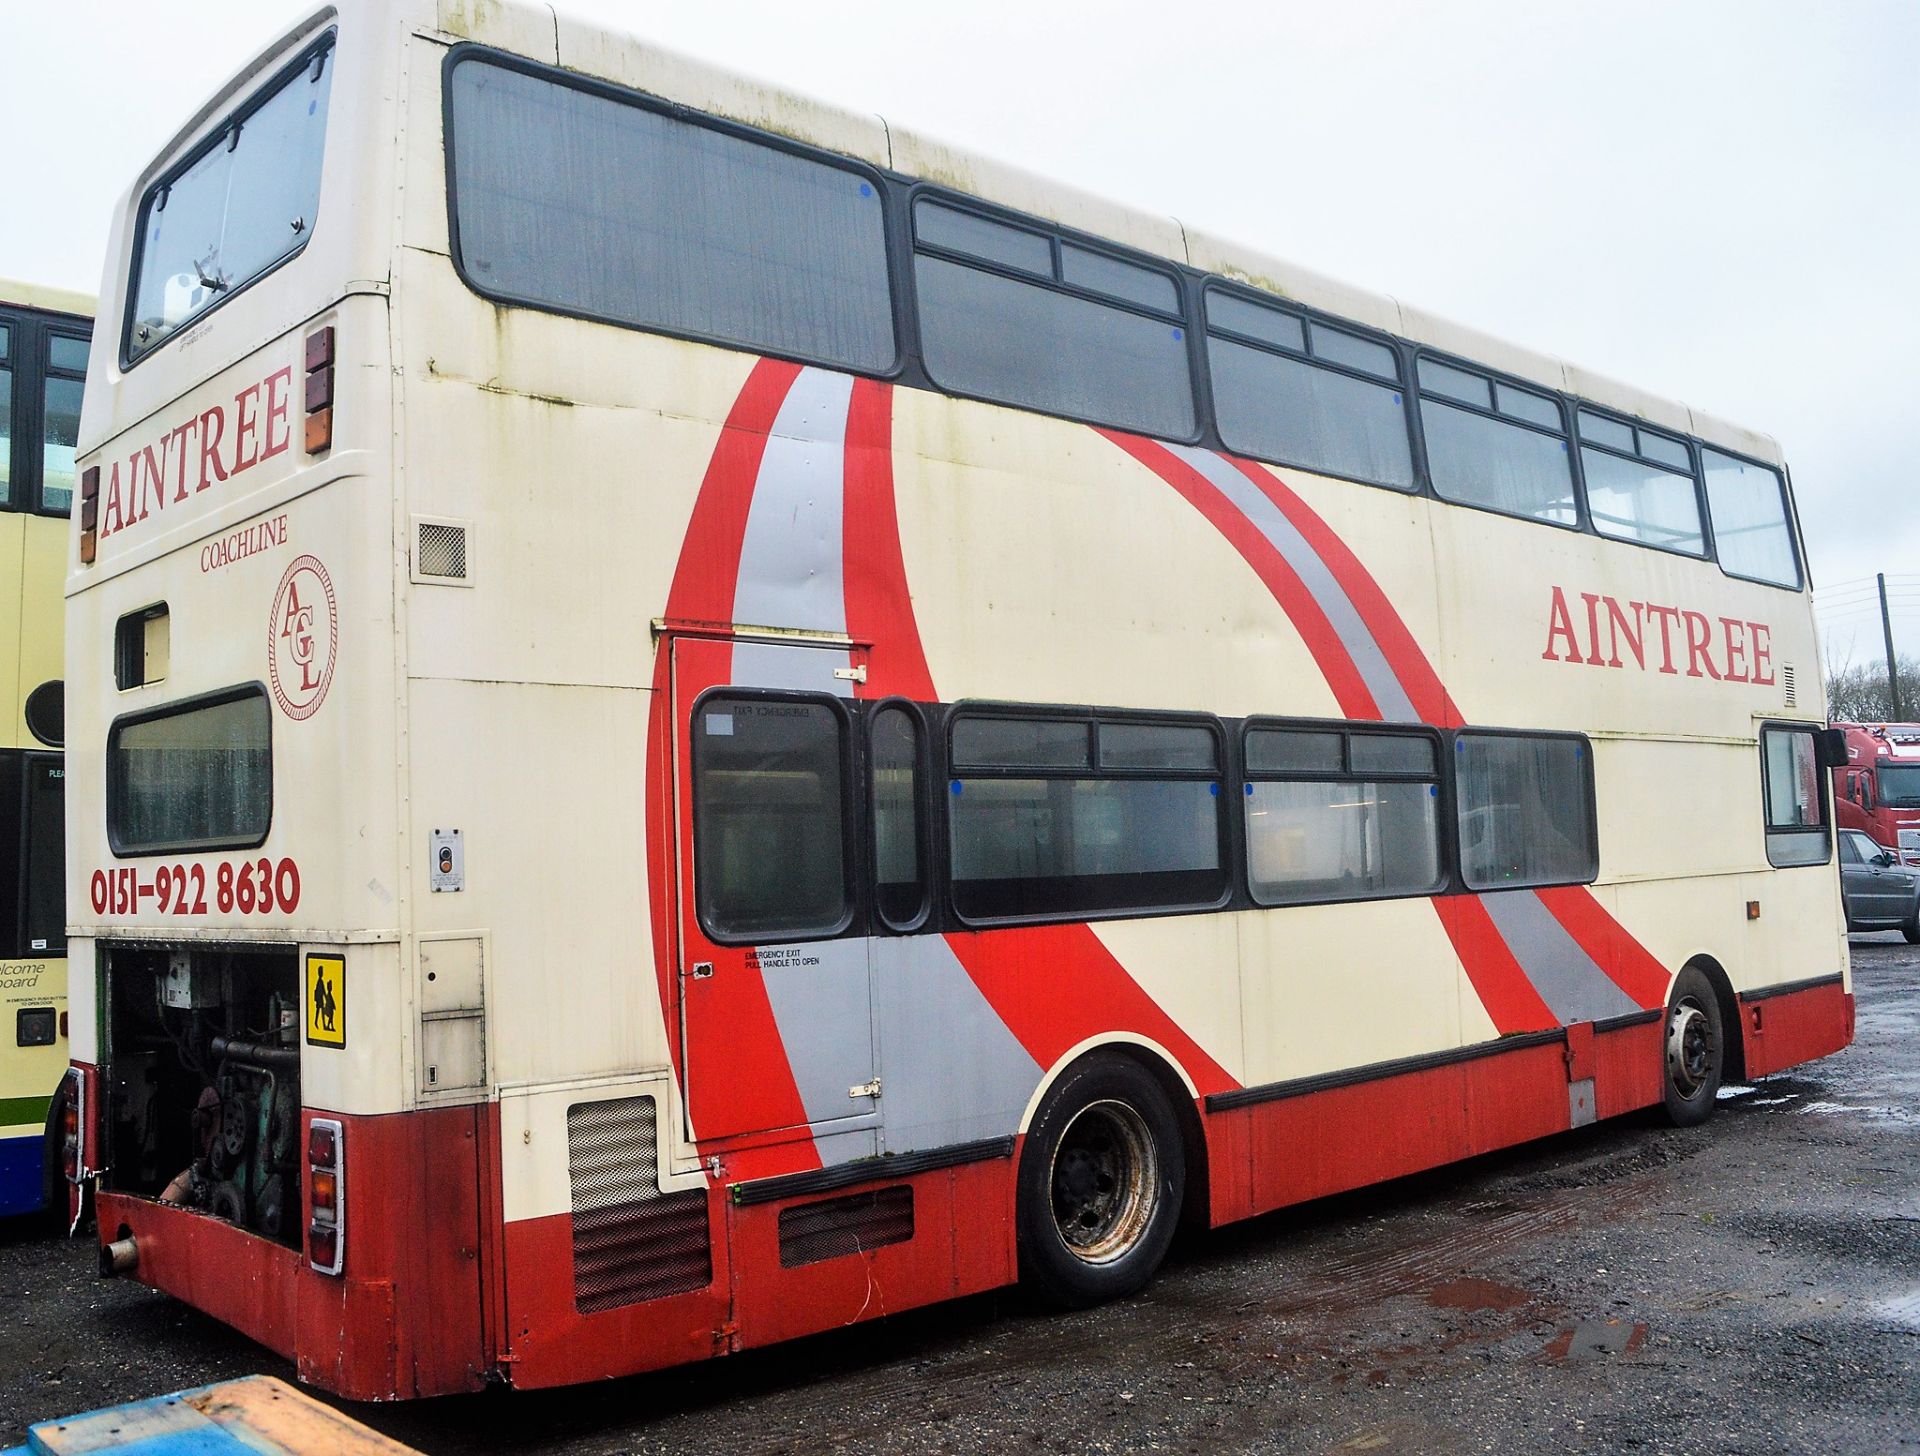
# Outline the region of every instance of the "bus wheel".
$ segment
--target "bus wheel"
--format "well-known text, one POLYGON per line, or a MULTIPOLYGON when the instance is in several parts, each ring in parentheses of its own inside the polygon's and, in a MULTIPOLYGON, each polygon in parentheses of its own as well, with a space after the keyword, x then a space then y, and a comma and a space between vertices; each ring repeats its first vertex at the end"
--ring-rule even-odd
POLYGON ((1028 1132, 1018 1173, 1017 1234, 1022 1278, 1043 1300, 1074 1309, 1135 1292, 1147 1283, 1164 1258, 1179 1219, 1185 1179, 1184 1150, 1173 1111, 1156 1080, 1140 1065, 1124 1058, 1093 1056, 1069 1069, 1049 1093, 1028 1132))
POLYGON ((1692 1126, 1703 1122, 1713 1109, 1722 1078, 1725 1055, 1724 1030, 1719 1003, 1710 982, 1699 969, 1690 965, 1677 976, 1666 1017, 1664 1099, 1666 1115, 1675 1126, 1692 1126))

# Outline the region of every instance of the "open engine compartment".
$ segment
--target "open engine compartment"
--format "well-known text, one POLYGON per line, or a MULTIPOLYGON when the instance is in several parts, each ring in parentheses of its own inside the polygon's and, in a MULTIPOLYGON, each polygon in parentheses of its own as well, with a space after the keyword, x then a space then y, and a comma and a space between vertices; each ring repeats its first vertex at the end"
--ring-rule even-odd
POLYGON ((195 1208, 294 1248, 302 1241, 298 955, 292 947, 142 945, 106 949, 103 984, 104 1187, 195 1208))

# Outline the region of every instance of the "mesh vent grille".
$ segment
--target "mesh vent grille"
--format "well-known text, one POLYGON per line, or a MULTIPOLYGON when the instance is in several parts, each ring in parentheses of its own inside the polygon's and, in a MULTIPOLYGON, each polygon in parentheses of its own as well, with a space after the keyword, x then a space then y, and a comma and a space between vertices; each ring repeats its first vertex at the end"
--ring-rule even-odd
POLYGON ((1797 705, 1796 677, 1795 668, 1791 665, 1783 665, 1781 670, 1785 704, 1790 707, 1797 705))
POLYGON ((458 580, 467 578, 467 533, 463 527, 438 523, 421 522, 418 529, 417 567, 419 575, 458 580))
POLYGON ((909 1240, 914 1234, 912 1187, 900 1185, 842 1197, 807 1203, 782 1210, 779 1217, 780 1260, 783 1267, 797 1267, 909 1240))
POLYGON ((580 1313, 589 1313, 704 1288, 712 1280, 706 1190, 698 1188, 668 1195, 658 1192, 655 1102, 650 1096, 574 1105, 568 1112, 569 1172, 572 1198, 575 1301, 580 1313))

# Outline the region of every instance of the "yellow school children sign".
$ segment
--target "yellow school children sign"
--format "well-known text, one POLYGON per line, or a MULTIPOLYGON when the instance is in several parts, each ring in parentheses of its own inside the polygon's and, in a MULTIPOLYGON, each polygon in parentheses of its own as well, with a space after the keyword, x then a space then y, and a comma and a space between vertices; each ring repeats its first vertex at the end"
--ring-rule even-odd
POLYGON ((346 993, 343 955, 309 954, 306 959, 307 1043, 321 1046, 344 1047, 346 1028, 346 993))

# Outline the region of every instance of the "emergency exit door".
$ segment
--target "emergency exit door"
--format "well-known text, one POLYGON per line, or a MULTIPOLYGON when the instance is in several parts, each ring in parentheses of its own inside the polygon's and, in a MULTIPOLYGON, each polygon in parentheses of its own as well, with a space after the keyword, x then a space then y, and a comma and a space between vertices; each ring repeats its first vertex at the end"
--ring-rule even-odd
POLYGON ((689 1136, 702 1141, 803 1126, 821 1133, 849 1132, 878 1121, 868 941, 845 933, 856 907, 857 827, 852 820, 855 724, 850 693, 864 666, 862 651, 845 643, 682 636, 671 642, 675 733, 675 977, 680 1063, 689 1136))

